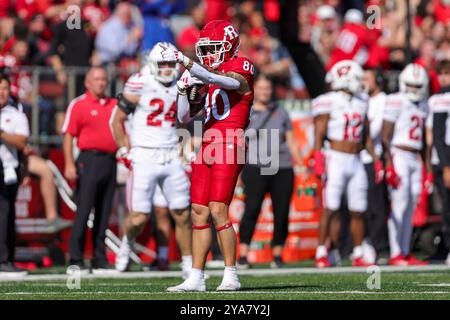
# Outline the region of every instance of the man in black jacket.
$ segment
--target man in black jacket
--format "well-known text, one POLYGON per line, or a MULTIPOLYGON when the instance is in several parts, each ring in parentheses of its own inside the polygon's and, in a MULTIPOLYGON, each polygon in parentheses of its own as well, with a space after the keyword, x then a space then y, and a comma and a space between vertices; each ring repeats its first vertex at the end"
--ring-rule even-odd
POLYGON ((435 167, 435 183, 443 197, 442 224, 442 230, 445 246, 449 253, 446 262, 450 266, 450 60, 438 62, 437 69, 441 90, 436 94, 429 98, 429 103, 430 111, 433 112, 433 144, 437 152, 439 160, 439 166, 435 167))

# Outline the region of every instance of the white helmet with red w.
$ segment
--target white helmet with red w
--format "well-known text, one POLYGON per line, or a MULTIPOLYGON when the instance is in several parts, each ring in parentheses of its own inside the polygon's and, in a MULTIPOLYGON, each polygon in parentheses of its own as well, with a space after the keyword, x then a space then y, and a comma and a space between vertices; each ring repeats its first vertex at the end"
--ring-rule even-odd
POLYGON ((213 20, 206 24, 199 33, 196 45, 196 55, 201 63, 216 69, 221 64, 237 56, 239 48, 239 34, 235 27, 229 22, 222 20, 213 20))
POLYGON ((157 80, 162 83, 170 83, 176 80, 178 77, 180 69, 179 64, 174 61, 165 61, 163 58, 162 53, 165 49, 160 45, 176 50, 176 48, 173 44, 166 42, 157 42, 152 49, 149 54, 147 60, 147 64, 149 68, 150 72, 155 78, 157 80))
POLYGON ((357 94, 362 92, 362 79, 364 74, 363 70, 359 64, 354 61, 350 60, 342 60, 335 64, 327 74, 325 79, 330 85, 332 90, 347 90, 353 94, 357 94))
POLYGON ((428 94, 428 76, 426 70, 420 65, 415 63, 411 63, 406 66, 404 70, 400 73, 399 80, 399 90, 407 96, 410 101, 414 102, 418 102, 426 98, 428 94))

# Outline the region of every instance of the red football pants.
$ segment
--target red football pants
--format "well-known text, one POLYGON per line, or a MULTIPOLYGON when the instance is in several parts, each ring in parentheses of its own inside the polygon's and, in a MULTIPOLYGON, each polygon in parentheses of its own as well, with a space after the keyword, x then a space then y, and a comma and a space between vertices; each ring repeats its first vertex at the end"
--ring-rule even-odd
POLYGON ((221 143, 203 143, 201 148, 192 166, 191 183, 190 190, 192 203, 208 206, 210 202, 220 202, 229 205, 232 199, 236 182, 245 162, 245 147, 232 142, 228 143, 219 142, 221 143))

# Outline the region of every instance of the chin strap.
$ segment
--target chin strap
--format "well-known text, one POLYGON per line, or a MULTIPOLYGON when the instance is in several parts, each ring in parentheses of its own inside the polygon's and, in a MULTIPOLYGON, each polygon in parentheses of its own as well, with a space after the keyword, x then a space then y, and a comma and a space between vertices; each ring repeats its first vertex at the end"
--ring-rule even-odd
POLYGON ((222 226, 216 227, 216 231, 219 232, 223 230, 224 230, 228 229, 232 227, 232 223, 229 222, 227 223, 222 226))

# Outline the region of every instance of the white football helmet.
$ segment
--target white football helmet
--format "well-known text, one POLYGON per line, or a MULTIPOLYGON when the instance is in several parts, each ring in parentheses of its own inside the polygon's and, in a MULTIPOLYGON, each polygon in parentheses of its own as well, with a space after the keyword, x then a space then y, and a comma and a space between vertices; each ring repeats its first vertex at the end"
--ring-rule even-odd
POLYGON ((143 65, 143 66, 140 70, 140 74, 145 75, 147 75, 152 74, 150 70, 150 67, 148 62, 143 65))
POLYGON ((410 101, 414 102, 418 102, 426 98, 428 94, 428 76, 426 71, 420 64, 412 63, 408 64, 400 74, 399 79, 399 90, 407 96, 410 101))
POLYGON ((350 60, 342 60, 335 64, 329 71, 326 75, 325 81, 329 83, 332 90, 348 90, 353 94, 357 94, 362 93, 363 90, 362 81, 364 73, 360 65, 354 61, 350 60))
POLYGON ((155 78, 157 80, 161 82, 166 84, 174 81, 178 78, 180 66, 176 61, 173 61, 173 67, 167 67, 161 68, 160 65, 167 62, 163 60, 162 53, 165 49, 160 46, 160 44, 173 49, 177 50, 173 44, 165 42, 157 42, 152 49, 149 54, 147 60, 147 65, 149 66, 150 72, 155 78), (167 71, 167 69, 171 70, 170 74, 166 75, 163 71, 167 71))

